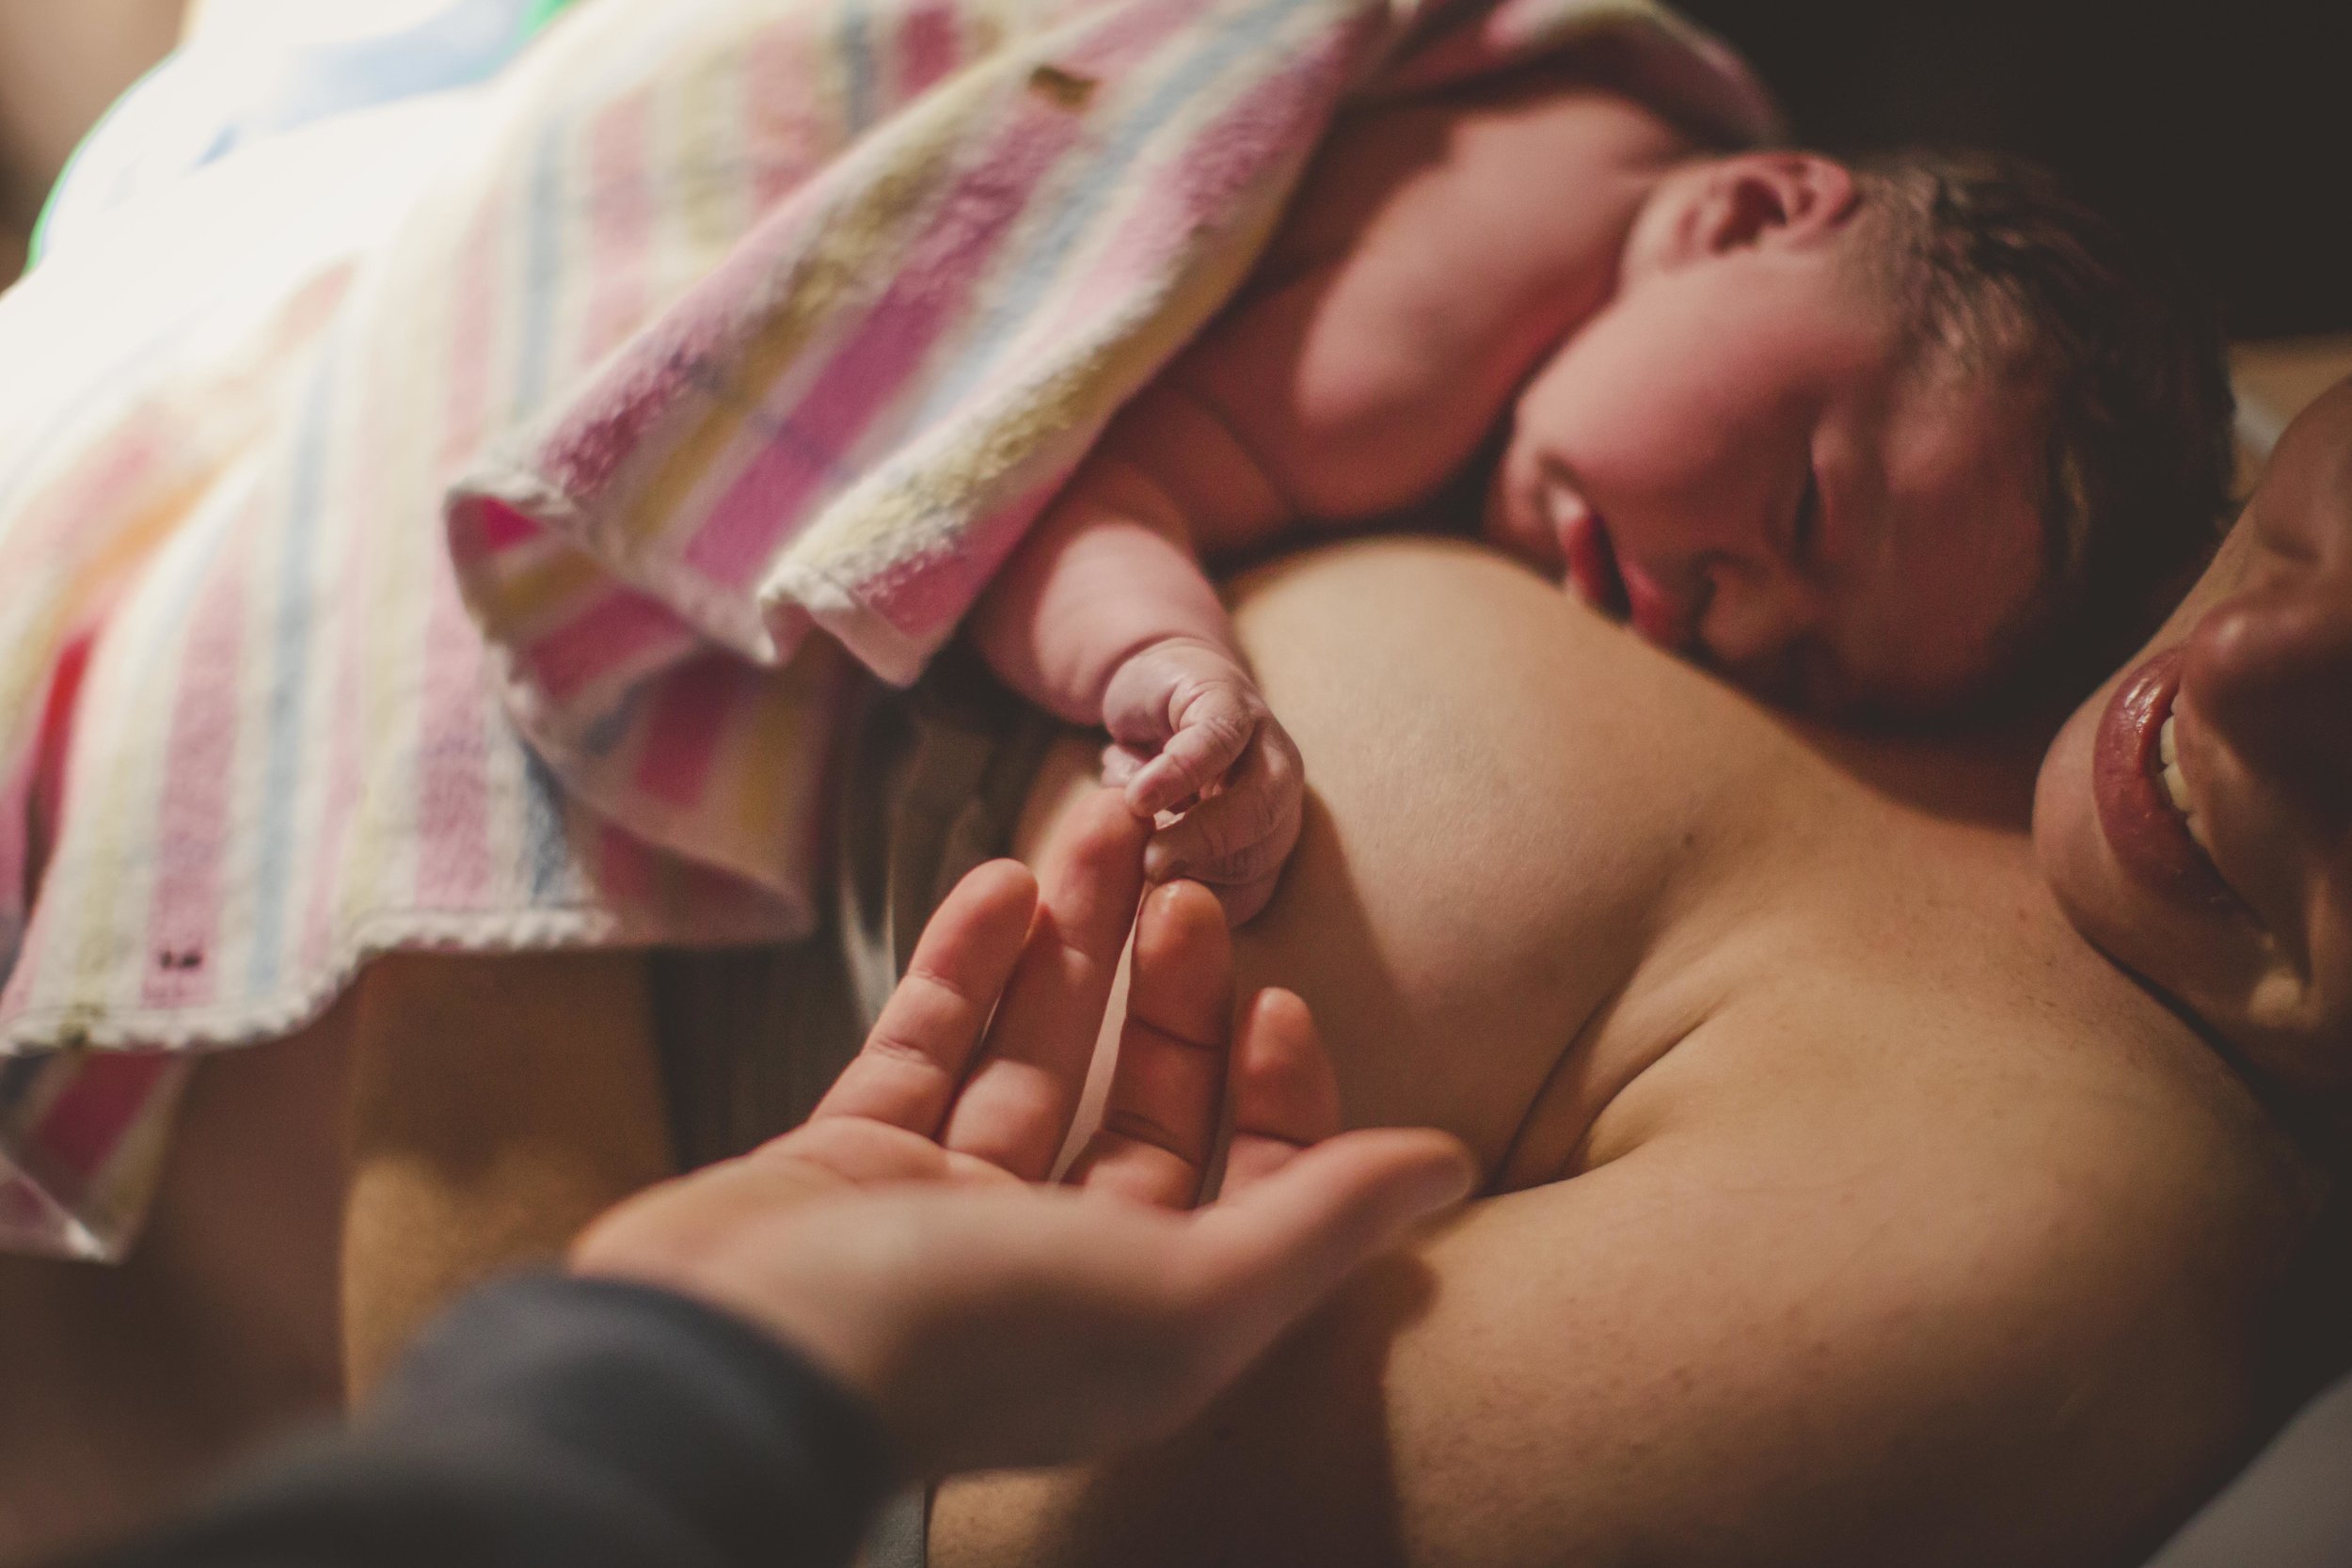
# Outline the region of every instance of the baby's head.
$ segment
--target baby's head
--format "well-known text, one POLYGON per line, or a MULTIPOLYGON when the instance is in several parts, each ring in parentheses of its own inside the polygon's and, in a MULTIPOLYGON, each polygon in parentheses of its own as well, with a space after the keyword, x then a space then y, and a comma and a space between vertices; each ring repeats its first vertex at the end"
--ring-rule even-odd
POLYGON ((1487 504, 1489 536, 1565 578, 1581 596, 1763 695, 1811 710, 1848 714, 1931 710, 1986 695, 2030 666, 2040 679, 2087 679, 2146 629, 2217 539, 2229 502, 2231 400, 2217 326, 2185 289, 2028 165, 1986 155, 1908 152, 1851 165, 1800 151, 1705 158, 1668 173, 1635 221, 1611 300, 1556 350, 1522 390, 1487 504))

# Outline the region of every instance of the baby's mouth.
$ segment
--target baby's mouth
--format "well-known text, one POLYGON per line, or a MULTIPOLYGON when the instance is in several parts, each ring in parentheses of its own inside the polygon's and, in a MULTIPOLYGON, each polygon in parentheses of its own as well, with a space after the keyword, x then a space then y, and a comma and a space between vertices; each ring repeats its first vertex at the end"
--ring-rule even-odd
POLYGON ((1577 502, 1557 523, 1569 582, 1576 593, 1587 605, 1619 623, 1629 619, 1630 601, 1613 545, 1602 521, 1588 508, 1577 502))

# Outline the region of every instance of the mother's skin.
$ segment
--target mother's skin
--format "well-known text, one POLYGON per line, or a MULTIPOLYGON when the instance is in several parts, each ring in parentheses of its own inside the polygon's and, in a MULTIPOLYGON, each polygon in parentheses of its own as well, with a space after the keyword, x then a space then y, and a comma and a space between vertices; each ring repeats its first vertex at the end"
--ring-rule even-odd
MULTIPOLYGON (((1340 1060, 1350 1123, 1433 1121, 1468 1140, 1503 1194, 1356 1291, 1184 1438, 1105 1471, 953 1487, 938 1506, 936 1564, 1466 1563, 2097 1563, 2152 1544, 2262 1427, 2270 1369, 2257 1363, 2327 1187, 2213 1049, 2074 935, 2037 872, 2024 829, 1956 823, 1867 787, 1765 713, 1585 613, 1508 563, 1430 542, 1386 541, 1327 552, 1263 576, 1243 594, 1239 624, 1270 696, 1302 746, 1319 803, 1276 902, 1240 942, 1246 982, 1279 978, 1309 997, 1340 1060)), ((1073 797, 1047 782, 1027 830, 1039 836, 1073 797)))

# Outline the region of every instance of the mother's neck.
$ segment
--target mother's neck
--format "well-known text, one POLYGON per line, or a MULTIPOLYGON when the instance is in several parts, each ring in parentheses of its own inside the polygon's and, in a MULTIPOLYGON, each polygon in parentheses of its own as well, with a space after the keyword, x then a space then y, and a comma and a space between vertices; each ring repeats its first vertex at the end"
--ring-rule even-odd
POLYGON ((1995 722, 1977 722, 1939 732, 1840 730, 1792 718, 1789 731, 1829 765, 1888 801, 1941 820, 2026 833, 2030 824, 2034 786, 2041 761, 2065 715, 2061 712, 2010 717, 1995 722))

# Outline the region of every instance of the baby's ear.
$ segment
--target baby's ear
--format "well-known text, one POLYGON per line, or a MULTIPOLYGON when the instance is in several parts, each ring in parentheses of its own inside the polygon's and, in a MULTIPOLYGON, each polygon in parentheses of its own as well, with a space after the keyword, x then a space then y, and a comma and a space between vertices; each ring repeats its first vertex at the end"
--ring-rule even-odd
POLYGON ((1705 172, 1691 236, 1693 249, 1709 256, 1753 247, 1812 245, 1839 231, 1859 206, 1861 190, 1853 174, 1844 164, 1815 152, 1777 150, 1735 154, 1716 160, 1705 172))

